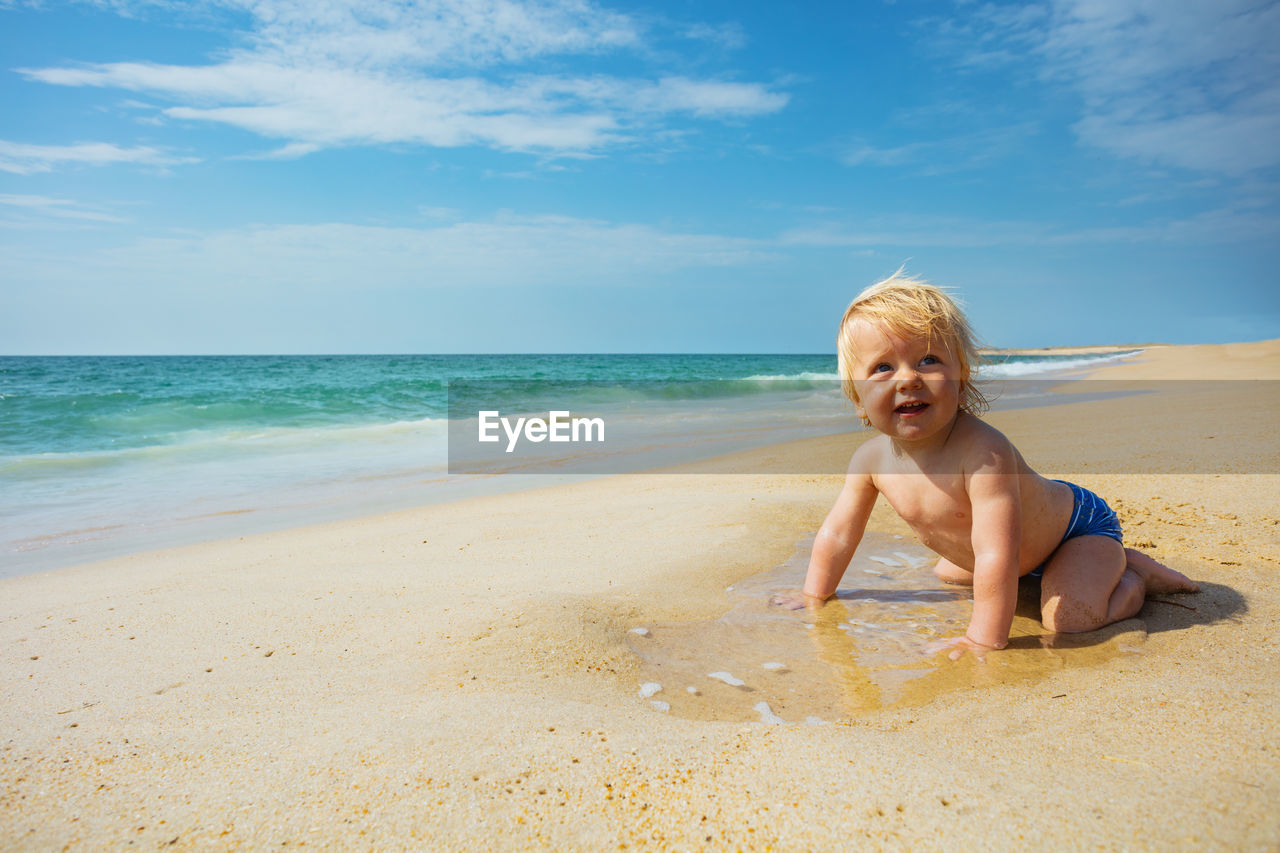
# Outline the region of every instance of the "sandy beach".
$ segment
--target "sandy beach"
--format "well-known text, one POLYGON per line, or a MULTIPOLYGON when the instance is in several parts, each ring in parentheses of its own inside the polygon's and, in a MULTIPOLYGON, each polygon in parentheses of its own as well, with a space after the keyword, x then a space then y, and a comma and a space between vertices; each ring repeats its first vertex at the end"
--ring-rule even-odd
MULTIPOLYGON (((1058 405, 990 414, 1040 473, 1077 480, 1110 500, 1125 527, 1126 541, 1199 581, 1201 593, 1150 599, 1137 618, 1065 645, 1044 636, 1025 600, 1011 649, 986 662, 914 663, 910 681, 887 680, 903 666, 842 663, 856 639, 834 624, 779 623, 763 599, 828 511, 841 478, 793 471, 837 470, 860 438, 837 435, 721 458, 717 473, 625 475, 144 554, 0 581, 0 639, 5 729, 0 750, 0 848, 8 850, 189 849, 906 849, 1277 849, 1280 844, 1280 612, 1273 576, 1280 567, 1280 460, 1275 439, 1280 383, 1182 381, 1280 379, 1280 341, 1215 346, 1159 346, 1090 374, 1136 394, 1073 402, 1067 386, 1058 405), (752 640, 773 631, 814 640, 786 646, 787 661, 752 640), (705 679, 718 656, 743 685, 705 679), (750 713, 763 700, 780 724, 750 713)), ((921 549, 883 501, 870 526, 888 560, 910 565, 921 549)), ((915 607, 924 620, 956 603, 939 601, 915 607)), ((871 580, 889 563, 857 566, 871 580)))

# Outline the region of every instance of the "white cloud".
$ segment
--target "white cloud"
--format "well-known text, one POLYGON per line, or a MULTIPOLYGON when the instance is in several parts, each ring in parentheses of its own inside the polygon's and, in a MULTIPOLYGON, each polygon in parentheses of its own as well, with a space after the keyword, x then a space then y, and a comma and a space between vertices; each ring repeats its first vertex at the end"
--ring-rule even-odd
MULTIPOLYGON (((552 215, 526 216, 507 214, 488 221, 458 221, 455 209, 423 207, 419 212, 430 224, 400 227, 338 223, 311 225, 265 225, 142 239, 92 253, 37 257, 28 268, 41 279, 52 277, 68 283, 90 280, 128 290, 154 288, 231 294, 274 290, 343 292, 427 288, 651 285, 657 277, 686 270, 747 268, 783 262, 795 252, 816 249, 871 249, 887 247, 942 247, 965 248, 1154 242, 1202 243, 1262 240, 1280 228, 1280 219, 1265 210, 1238 205, 1175 221, 1160 220, 1138 225, 1073 229, 1050 223, 919 216, 886 216, 865 222, 827 218, 768 239, 673 231, 645 224, 619 223, 552 215)), ((73 202, 34 196, 0 196, 0 203, 42 210, 84 210, 73 202)))
POLYGON ((916 174, 934 175, 981 167, 1007 155, 1021 146, 1031 137, 1039 132, 1039 126, 1032 122, 1022 122, 940 137, 882 149, 860 141, 850 146, 841 157, 842 162, 851 166, 876 166, 889 167, 910 166, 916 174))
POLYGON ((929 216, 888 216, 865 222, 853 223, 838 220, 821 222, 788 230, 779 237, 781 245, 812 248, 869 248, 881 246, 900 247, 922 246, 967 248, 1014 244, 1038 244, 1046 241, 1048 230, 1043 224, 1027 222, 997 222, 929 216))
POLYGON ((1074 127, 1082 141, 1118 155, 1152 163, 1226 174, 1239 174, 1280 165, 1280 58, 1280 5, 1247 0, 1052 0, 1037 4, 988 4, 966 8, 964 17, 944 24, 940 30, 971 66, 1035 61, 1043 78, 1069 86, 1081 99, 1084 114, 1074 127))
POLYGON ((911 143, 890 148, 877 148, 871 145, 859 142, 850 147, 840 159, 847 165, 854 166, 868 165, 881 166, 895 166, 914 161, 931 143, 911 143))
POLYGON ((640 27, 632 18, 600 8, 585 0, 427 0, 410 4, 397 0, 333 0, 301 2, 286 0, 229 0, 225 5, 245 7, 260 23, 254 36, 255 52, 310 63, 320 60, 365 67, 407 64, 432 66, 485 65, 516 62, 548 54, 590 53, 637 45, 641 39, 640 27))
POLYGON ((1179 115, 1101 113, 1084 117, 1073 127, 1084 142, 1120 155, 1196 170, 1237 175, 1280 164, 1280 108, 1268 97, 1247 99, 1218 111, 1208 110, 1179 115))
POLYGON ((489 221, 449 222, 421 227, 366 226, 343 223, 246 227, 201 234, 146 238, 93 253, 4 259, 17 279, 25 274, 70 285, 85 281, 126 291, 175 290, 231 295, 272 291, 331 292, 484 286, 537 287, 559 285, 596 286, 652 284, 654 276, 690 269, 729 268, 761 264, 777 257, 767 242, 714 234, 679 233, 639 224, 621 224, 557 216, 506 216, 489 221))
POLYGON ((68 145, 35 145, 0 140, 0 170, 21 175, 51 171, 55 166, 63 164, 100 165, 127 163, 162 167, 199 161, 195 158, 173 156, 150 146, 124 147, 102 142, 85 142, 68 145))
POLYGON ((887 216, 864 222, 829 220, 785 231, 778 239, 780 246, 813 248, 924 247, 977 248, 1004 246, 1039 246, 1155 243, 1204 244, 1244 243, 1268 240, 1280 231, 1280 217, 1262 205, 1240 204, 1203 212, 1183 219, 1160 219, 1132 225, 1105 225, 1083 229, 1046 222, 985 220, 931 216, 887 216))
POLYGON ((583 0, 543 0, 539 2, 444 0, 408 4, 389 0, 304 3, 285 0, 225 0, 221 5, 243 7, 257 22, 247 47, 234 50, 222 61, 202 66, 128 62, 18 69, 28 79, 54 85, 120 88, 172 102, 162 113, 171 119, 228 124, 287 144, 265 156, 288 157, 331 146, 407 143, 439 147, 474 145, 555 155, 584 154, 663 132, 665 123, 680 119, 733 119, 773 113, 785 107, 787 96, 762 84, 671 76, 625 78, 607 75, 534 74, 521 64, 545 55, 587 55, 639 45, 641 29, 628 17, 603 10, 583 0))
POLYGON ((237 155, 229 159, 248 160, 288 160, 297 159, 319 150, 321 146, 311 143, 290 143, 270 151, 251 154, 237 155))
POLYGON ((740 49, 746 45, 748 40, 745 33, 740 25, 732 23, 715 26, 703 23, 698 23, 686 27, 679 33, 683 38, 702 41, 715 45, 723 49, 732 50, 740 49))
POLYGON ((642 40, 643 27, 631 17, 601 8, 585 0, 335 0, 86 0, 100 8, 129 17, 151 16, 207 22, 208 18, 248 16, 254 24, 245 37, 251 46, 241 54, 272 55, 288 63, 357 65, 364 68, 403 65, 473 66, 519 61, 553 53, 589 53, 636 45, 642 40))
POLYGON ((14 194, 0 194, 0 205, 7 208, 19 210, 25 214, 35 214, 57 218, 99 222, 117 223, 126 222, 122 218, 105 213, 72 200, 36 195, 14 194))

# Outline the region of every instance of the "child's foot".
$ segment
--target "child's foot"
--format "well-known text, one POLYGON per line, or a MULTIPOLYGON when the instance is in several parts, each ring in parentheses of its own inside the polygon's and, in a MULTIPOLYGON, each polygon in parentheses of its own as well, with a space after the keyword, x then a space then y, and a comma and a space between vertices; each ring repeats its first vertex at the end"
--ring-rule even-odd
POLYGON ((1125 548, 1127 568, 1133 571, 1143 580, 1147 594, 1193 593, 1199 591, 1199 586, 1184 575, 1160 563, 1146 554, 1130 548, 1125 548))

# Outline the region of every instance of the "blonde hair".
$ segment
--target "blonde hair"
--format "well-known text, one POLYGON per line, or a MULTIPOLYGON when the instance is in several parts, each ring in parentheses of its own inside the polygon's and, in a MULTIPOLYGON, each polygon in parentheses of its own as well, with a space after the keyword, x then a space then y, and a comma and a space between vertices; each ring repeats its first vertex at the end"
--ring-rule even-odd
POLYGON ((989 407, 988 400, 975 384, 973 369, 980 359, 974 334, 958 303, 942 289, 922 280, 906 275, 901 268, 890 277, 867 288, 850 303, 840 323, 837 339, 839 373, 844 394, 856 405, 861 405, 853 380, 853 368, 856 362, 851 326, 856 318, 877 323, 899 337, 921 337, 944 344, 957 356, 960 366, 959 409, 978 416, 989 407))

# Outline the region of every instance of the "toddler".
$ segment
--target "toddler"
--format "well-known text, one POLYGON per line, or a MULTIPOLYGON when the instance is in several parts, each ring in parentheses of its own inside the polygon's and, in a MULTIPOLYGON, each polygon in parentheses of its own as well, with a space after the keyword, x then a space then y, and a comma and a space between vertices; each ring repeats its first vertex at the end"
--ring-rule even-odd
POLYGON ((818 605, 831 597, 855 552, 877 497, 881 495, 939 558, 934 571, 943 582, 973 586, 973 614, 965 635, 939 644, 956 660, 968 649, 982 659, 987 651, 1007 646, 1021 575, 1041 574, 1041 614, 1044 626, 1054 632, 1087 632, 1137 614, 1148 593, 1196 592, 1194 582, 1139 551, 1124 548, 1117 516, 1100 497, 1075 484, 1043 478, 1030 468, 1008 438, 978 418, 987 403, 971 377, 978 352, 969 325, 957 305, 941 289, 899 273, 859 294, 844 314, 837 338, 841 384, 863 421, 878 432, 853 453, 843 488, 815 538, 802 595, 777 599, 786 606, 818 605))

